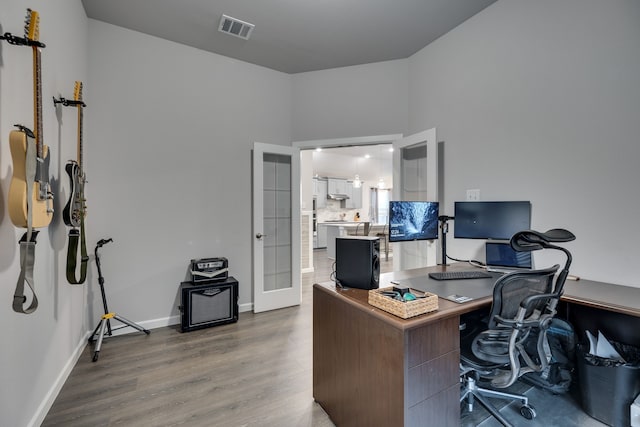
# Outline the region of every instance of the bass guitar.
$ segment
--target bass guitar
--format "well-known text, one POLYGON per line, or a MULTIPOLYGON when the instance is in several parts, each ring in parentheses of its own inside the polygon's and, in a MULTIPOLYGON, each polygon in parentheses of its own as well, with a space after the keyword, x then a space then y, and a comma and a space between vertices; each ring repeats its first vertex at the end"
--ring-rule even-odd
POLYGON ((15 126, 19 128, 10 132, 9 141, 13 164, 13 173, 8 196, 8 208, 11 221, 17 227, 32 229, 49 226, 53 216, 53 196, 49 182, 49 149, 43 142, 41 79, 41 61, 40 48, 45 46, 38 42, 39 34, 39 17, 38 12, 28 9, 25 28, 25 38, 6 38, 11 44, 26 44, 33 48, 34 112, 35 133, 21 124, 15 126))
POLYGON ((72 227, 80 227, 86 211, 86 207, 84 193, 84 187, 86 182, 86 178, 83 169, 83 110, 84 104, 82 101, 82 82, 76 80, 74 88, 74 103, 67 104, 77 106, 78 122, 77 161, 70 160, 64 168, 69 176, 71 192, 69 199, 63 211, 63 220, 66 225, 72 227))

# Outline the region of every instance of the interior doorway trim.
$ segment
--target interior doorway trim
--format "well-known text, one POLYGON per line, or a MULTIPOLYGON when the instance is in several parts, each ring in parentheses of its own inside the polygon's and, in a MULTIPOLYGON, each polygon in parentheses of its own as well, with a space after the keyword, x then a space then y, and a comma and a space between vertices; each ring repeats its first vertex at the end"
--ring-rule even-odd
POLYGON ((308 149, 320 147, 324 148, 361 145, 370 145, 387 143, 391 143, 403 137, 403 134, 390 134, 388 135, 380 135, 357 137, 340 138, 330 139, 307 140, 303 141, 293 141, 292 146, 301 149, 308 149))

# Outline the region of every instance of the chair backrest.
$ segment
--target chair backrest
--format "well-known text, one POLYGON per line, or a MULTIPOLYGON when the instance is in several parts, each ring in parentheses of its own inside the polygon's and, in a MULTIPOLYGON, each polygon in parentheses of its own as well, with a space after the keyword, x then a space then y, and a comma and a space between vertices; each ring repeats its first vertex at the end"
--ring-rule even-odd
POLYGON ((528 372, 541 372, 548 364, 544 348, 546 340, 546 332, 556 312, 556 308, 563 291, 564 283, 568 274, 572 259, 570 251, 555 244, 573 241, 576 237, 570 232, 563 229, 552 229, 543 233, 533 230, 520 231, 512 236, 510 244, 517 251, 535 251, 543 249, 559 250, 567 256, 562 270, 558 273, 560 266, 556 264, 550 268, 510 273, 498 279, 494 285, 493 300, 488 328, 475 337, 471 346, 474 355, 482 360, 498 364, 510 365, 508 370, 493 378, 492 385, 499 388, 509 387, 522 374, 528 372), (534 351, 530 354, 525 344, 528 339, 535 339, 534 351), (520 360, 524 361, 527 366, 521 366, 520 360))
POLYGON ((546 269, 514 272, 501 277, 495 282, 493 293, 493 300, 490 314, 489 329, 494 329, 498 327, 498 318, 511 320, 516 318, 521 307, 526 309, 524 317, 529 318, 535 311, 544 312, 546 306, 551 299, 558 299, 561 295, 554 293, 554 277, 559 268, 559 264, 546 269), (541 295, 547 295, 544 299, 541 295))

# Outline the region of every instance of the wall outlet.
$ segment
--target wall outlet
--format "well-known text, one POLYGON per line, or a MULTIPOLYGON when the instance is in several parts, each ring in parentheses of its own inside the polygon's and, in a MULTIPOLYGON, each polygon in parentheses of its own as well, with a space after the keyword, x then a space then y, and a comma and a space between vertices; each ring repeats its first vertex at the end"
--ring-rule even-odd
POLYGON ((479 201, 480 199, 480 190, 478 189, 470 189, 466 190, 466 200, 469 201, 479 201))

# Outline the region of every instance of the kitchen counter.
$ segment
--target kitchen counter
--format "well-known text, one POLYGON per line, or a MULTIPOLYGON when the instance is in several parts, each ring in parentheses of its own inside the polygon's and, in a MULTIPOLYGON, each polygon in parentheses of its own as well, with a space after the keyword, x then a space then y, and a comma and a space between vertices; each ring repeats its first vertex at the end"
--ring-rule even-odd
POLYGON ((326 226, 326 245, 328 258, 335 259, 335 239, 350 234, 366 235, 365 230, 367 222, 345 221, 329 221, 320 223, 318 224, 321 225, 326 226))

